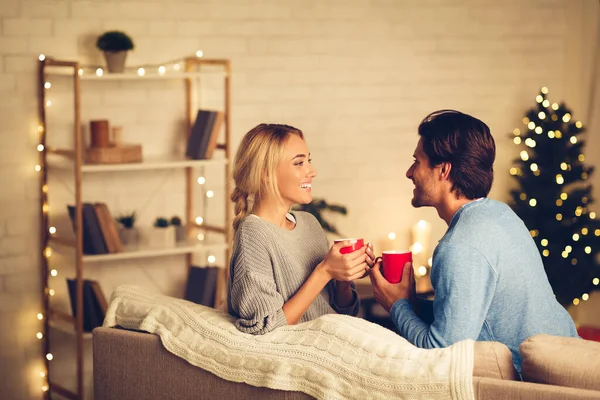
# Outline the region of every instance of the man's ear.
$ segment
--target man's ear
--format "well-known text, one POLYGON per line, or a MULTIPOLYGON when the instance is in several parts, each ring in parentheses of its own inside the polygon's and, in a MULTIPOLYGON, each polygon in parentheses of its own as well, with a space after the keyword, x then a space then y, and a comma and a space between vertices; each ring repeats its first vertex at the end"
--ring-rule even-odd
POLYGON ((442 164, 441 162, 440 177, 442 179, 447 180, 449 177, 450 172, 451 168, 451 163, 447 162, 443 162, 442 164))

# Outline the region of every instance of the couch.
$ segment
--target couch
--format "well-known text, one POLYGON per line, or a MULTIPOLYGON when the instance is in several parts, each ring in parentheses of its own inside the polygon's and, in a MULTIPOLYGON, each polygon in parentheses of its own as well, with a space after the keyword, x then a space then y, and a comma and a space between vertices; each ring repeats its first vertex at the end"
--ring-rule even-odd
MULTIPOLYGON (((93 330, 94 398, 98 400, 145 399, 149 400, 180 399, 307 399, 312 398, 304 393, 277 390, 224 380, 175 356, 165 349, 157 335, 125 329, 103 327, 93 330)), ((523 381, 519 380, 512 364, 510 352, 506 346, 495 342, 476 342, 473 374, 473 386, 476 399, 538 399, 543 400, 600 399, 600 343, 579 339, 554 337, 546 335, 537 335, 525 341, 520 347, 523 358, 523 381)))

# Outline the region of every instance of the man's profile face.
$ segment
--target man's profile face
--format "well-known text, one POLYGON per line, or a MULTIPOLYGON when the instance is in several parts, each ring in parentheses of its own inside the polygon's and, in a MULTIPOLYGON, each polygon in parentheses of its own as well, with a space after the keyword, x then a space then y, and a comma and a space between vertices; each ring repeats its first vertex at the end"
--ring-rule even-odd
POLYGON ((429 159, 423 150, 422 138, 420 138, 413 155, 413 163, 406 173, 406 177, 412 180, 415 187, 413 191, 413 197, 411 201, 413 207, 431 206, 435 206, 438 190, 438 182, 436 178, 439 171, 440 167, 431 167, 429 159))

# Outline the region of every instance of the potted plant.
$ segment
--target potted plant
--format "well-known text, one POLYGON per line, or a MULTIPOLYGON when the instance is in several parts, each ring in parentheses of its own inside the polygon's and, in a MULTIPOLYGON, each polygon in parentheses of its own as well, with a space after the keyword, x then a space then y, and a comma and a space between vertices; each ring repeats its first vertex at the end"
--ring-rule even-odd
POLYGON ((175 232, 173 228, 170 224, 168 219, 164 217, 157 217, 155 220, 152 228, 149 232, 147 240, 147 244, 151 247, 172 247, 175 243, 175 232))
POLYGON ((96 44, 96 47, 100 50, 104 52, 104 55, 107 65, 108 72, 113 73, 120 73, 124 72, 126 55, 128 51, 134 49, 134 44, 131 38, 125 33, 121 31, 107 31, 98 37, 96 44))
POLYGON ((187 237, 186 227, 182 224, 182 219, 178 216, 173 216, 170 221, 171 226, 173 226, 175 231, 175 237, 177 242, 182 242, 186 241, 187 237))
POLYGON ((130 245, 136 245, 139 241, 139 234, 137 228, 135 227, 136 215, 135 211, 129 213, 122 214, 115 219, 119 224, 119 237, 123 245, 127 246, 130 245))
POLYGON ((327 203, 324 199, 313 199, 312 203, 294 205, 293 210, 305 211, 311 214, 315 217, 326 232, 339 235, 340 234, 335 226, 325 218, 325 214, 332 213, 338 213, 343 215, 347 215, 347 208, 343 205, 327 203))

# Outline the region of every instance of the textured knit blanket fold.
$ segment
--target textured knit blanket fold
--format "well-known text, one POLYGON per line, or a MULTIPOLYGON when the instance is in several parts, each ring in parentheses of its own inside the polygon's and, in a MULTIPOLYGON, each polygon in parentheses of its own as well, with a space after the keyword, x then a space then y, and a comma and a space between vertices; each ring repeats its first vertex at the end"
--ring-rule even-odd
POLYGON ((121 286, 113 293, 104 323, 106 327, 120 326, 157 334, 168 351, 190 363, 229 381, 244 382, 250 385, 289 391, 300 391, 319 399, 461 399, 474 400, 472 377, 474 352, 473 341, 469 340, 459 342, 447 348, 427 350, 417 348, 395 333, 380 326, 361 319, 337 314, 326 315, 305 323, 280 328, 264 335, 255 336, 239 332, 235 327, 231 315, 183 300, 154 293, 136 286, 121 286))

